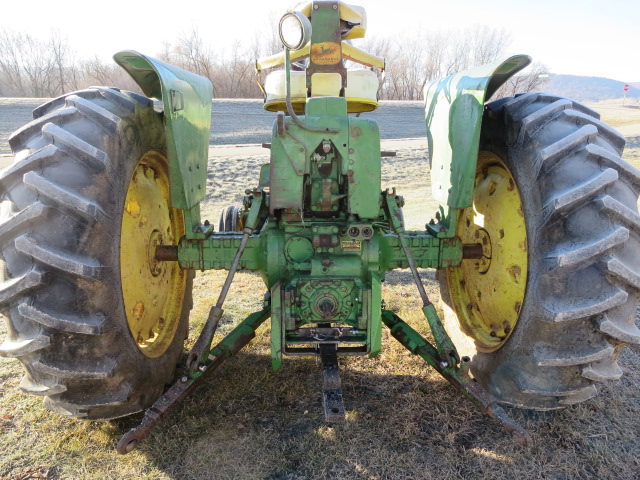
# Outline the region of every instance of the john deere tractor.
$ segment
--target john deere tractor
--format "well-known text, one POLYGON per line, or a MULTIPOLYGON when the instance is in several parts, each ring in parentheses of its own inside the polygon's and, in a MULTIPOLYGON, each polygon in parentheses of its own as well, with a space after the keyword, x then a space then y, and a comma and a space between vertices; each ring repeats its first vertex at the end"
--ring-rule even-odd
POLYGON ((403 345, 424 360, 526 444, 529 435, 506 415, 499 403, 546 411, 581 402, 596 394, 596 384, 623 375, 616 360, 625 344, 640 343, 640 331, 634 323, 640 286, 640 217, 637 212, 640 173, 620 159, 625 139, 598 119, 598 114, 577 102, 543 93, 529 93, 489 102, 501 85, 531 62, 528 56, 515 56, 431 82, 424 90, 426 127, 433 197, 442 205, 421 231, 406 231, 402 211, 404 200, 395 189, 381 191, 380 127, 364 114, 377 108, 378 72, 384 69, 384 60, 350 44, 366 32, 365 9, 336 1, 318 0, 286 13, 278 24, 284 52, 257 61, 265 96, 264 108, 275 113, 269 161, 239 207, 227 207, 218 225, 200 218, 200 204, 205 198, 212 95, 210 81, 131 50, 114 56, 147 96, 100 86, 55 98, 34 110, 34 120, 14 133, 9 141, 16 160, 0 174, 1 213, 0 234, 3 281, 0 287, 0 307, 9 328, 0 353, 21 360, 26 371, 20 388, 43 398, 48 409, 83 419, 112 419, 148 409, 140 425, 123 436, 117 451, 127 453, 216 367, 247 344, 261 324, 271 318, 271 361, 277 371, 284 356, 318 356, 322 362, 324 412, 327 422, 344 419, 338 356, 379 354, 383 325, 403 345), (212 345, 229 287, 237 270, 259 271, 267 289, 263 309, 248 316, 216 344, 212 345), (411 270, 433 340, 426 340, 380 301, 386 271, 401 268, 411 270), (183 357, 195 270, 227 269, 228 277, 193 348, 183 357), (417 269, 437 269, 444 309, 440 315, 425 292, 417 269))

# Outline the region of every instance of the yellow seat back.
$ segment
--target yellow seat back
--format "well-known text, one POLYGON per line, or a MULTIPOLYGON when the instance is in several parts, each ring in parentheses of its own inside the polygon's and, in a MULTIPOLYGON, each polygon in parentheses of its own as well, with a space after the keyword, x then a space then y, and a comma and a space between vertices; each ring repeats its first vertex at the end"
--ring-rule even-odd
MULTIPOLYGON (((348 113, 359 113, 373 111, 378 107, 377 95, 379 84, 378 77, 373 71, 365 69, 347 71, 347 87, 345 92, 348 113)), ((281 111, 286 112, 286 85, 285 80, 286 76, 284 70, 276 70, 267 75, 264 86, 266 94, 264 109, 268 111, 281 111)), ((341 83, 340 74, 315 74, 312 78, 312 88, 313 96, 338 96, 341 83)), ((291 99, 295 113, 302 114, 307 100, 306 71, 291 71, 291 99)))

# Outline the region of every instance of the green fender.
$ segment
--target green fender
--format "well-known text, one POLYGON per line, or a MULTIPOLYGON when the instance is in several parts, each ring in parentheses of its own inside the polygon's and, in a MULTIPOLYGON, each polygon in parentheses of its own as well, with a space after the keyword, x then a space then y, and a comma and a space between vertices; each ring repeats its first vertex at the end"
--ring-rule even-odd
POLYGON ((168 152, 171 203, 174 208, 188 210, 200 203, 205 196, 213 88, 211 82, 207 79, 134 51, 123 51, 114 55, 114 59, 135 81, 146 95, 162 101, 164 105, 164 118, 168 152))
POLYGON ((524 55, 518 55, 434 81, 426 85, 424 91, 428 147, 433 195, 436 200, 452 209, 462 209, 472 205, 474 183, 484 103, 512 76, 524 68, 531 62, 531 57, 524 55))

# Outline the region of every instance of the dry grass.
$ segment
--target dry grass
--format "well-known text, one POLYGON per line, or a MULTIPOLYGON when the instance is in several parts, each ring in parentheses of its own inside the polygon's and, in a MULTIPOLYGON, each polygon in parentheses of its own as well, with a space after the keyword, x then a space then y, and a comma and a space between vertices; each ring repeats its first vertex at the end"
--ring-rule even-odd
POLYGON ((623 133, 626 134, 625 130, 622 130, 626 127, 636 127, 640 126, 640 108, 623 107, 620 103, 609 101, 598 103, 588 104, 588 106, 600 113, 601 119, 609 125, 617 129, 621 129, 623 133))
MULTIPOLYGON (((626 374, 621 380, 602 385, 598 398, 556 413, 535 414, 513 409, 510 414, 527 428, 536 442, 530 450, 520 449, 500 427, 384 332, 383 351, 377 359, 347 358, 341 360, 347 422, 333 427, 322 422, 320 365, 313 359, 286 359, 280 373, 270 371, 269 333, 267 324, 261 328, 255 341, 218 371, 134 452, 122 458, 113 451, 119 437, 140 420, 140 415, 112 422, 84 422, 52 415, 44 409, 39 398, 27 395, 17 388, 22 371, 18 362, 0 358, 0 479, 60 478, 69 479, 119 478, 172 479, 524 479, 631 479, 640 476, 640 347, 627 347, 619 360, 626 374)), ((399 156, 384 163, 384 186, 402 186, 401 193, 407 197, 407 216, 414 229, 424 224, 424 206, 417 207, 429 180, 423 146, 399 148, 399 156)), ((228 332, 245 315, 260 308, 264 287, 258 275, 239 273, 228 298, 220 333, 228 332)), ((415 293, 406 272, 389 273, 383 296, 388 306, 426 334, 415 293)), ((196 277, 190 339, 196 335, 224 279, 225 272, 206 272, 196 277)), ((268 157, 213 159, 222 180, 234 184, 231 191, 241 192, 257 178, 256 170, 268 157)), ((238 199, 215 185, 217 178, 210 178, 211 187, 215 187, 205 210, 210 215, 238 199)), ((434 302, 439 294, 432 272, 424 272, 424 281, 434 302)), ((640 167, 640 142, 630 142, 627 159, 640 167)))

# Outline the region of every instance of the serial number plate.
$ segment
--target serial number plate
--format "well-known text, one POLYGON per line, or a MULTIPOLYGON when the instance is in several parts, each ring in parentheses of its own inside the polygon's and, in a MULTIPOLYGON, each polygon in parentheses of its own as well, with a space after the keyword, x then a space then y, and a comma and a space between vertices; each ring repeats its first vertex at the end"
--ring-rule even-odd
POLYGON ((347 241, 341 241, 341 247, 342 251, 350 252, 359 251, 361 250, 361 244, 362 242, 358 240, 351 240, 347 241))

